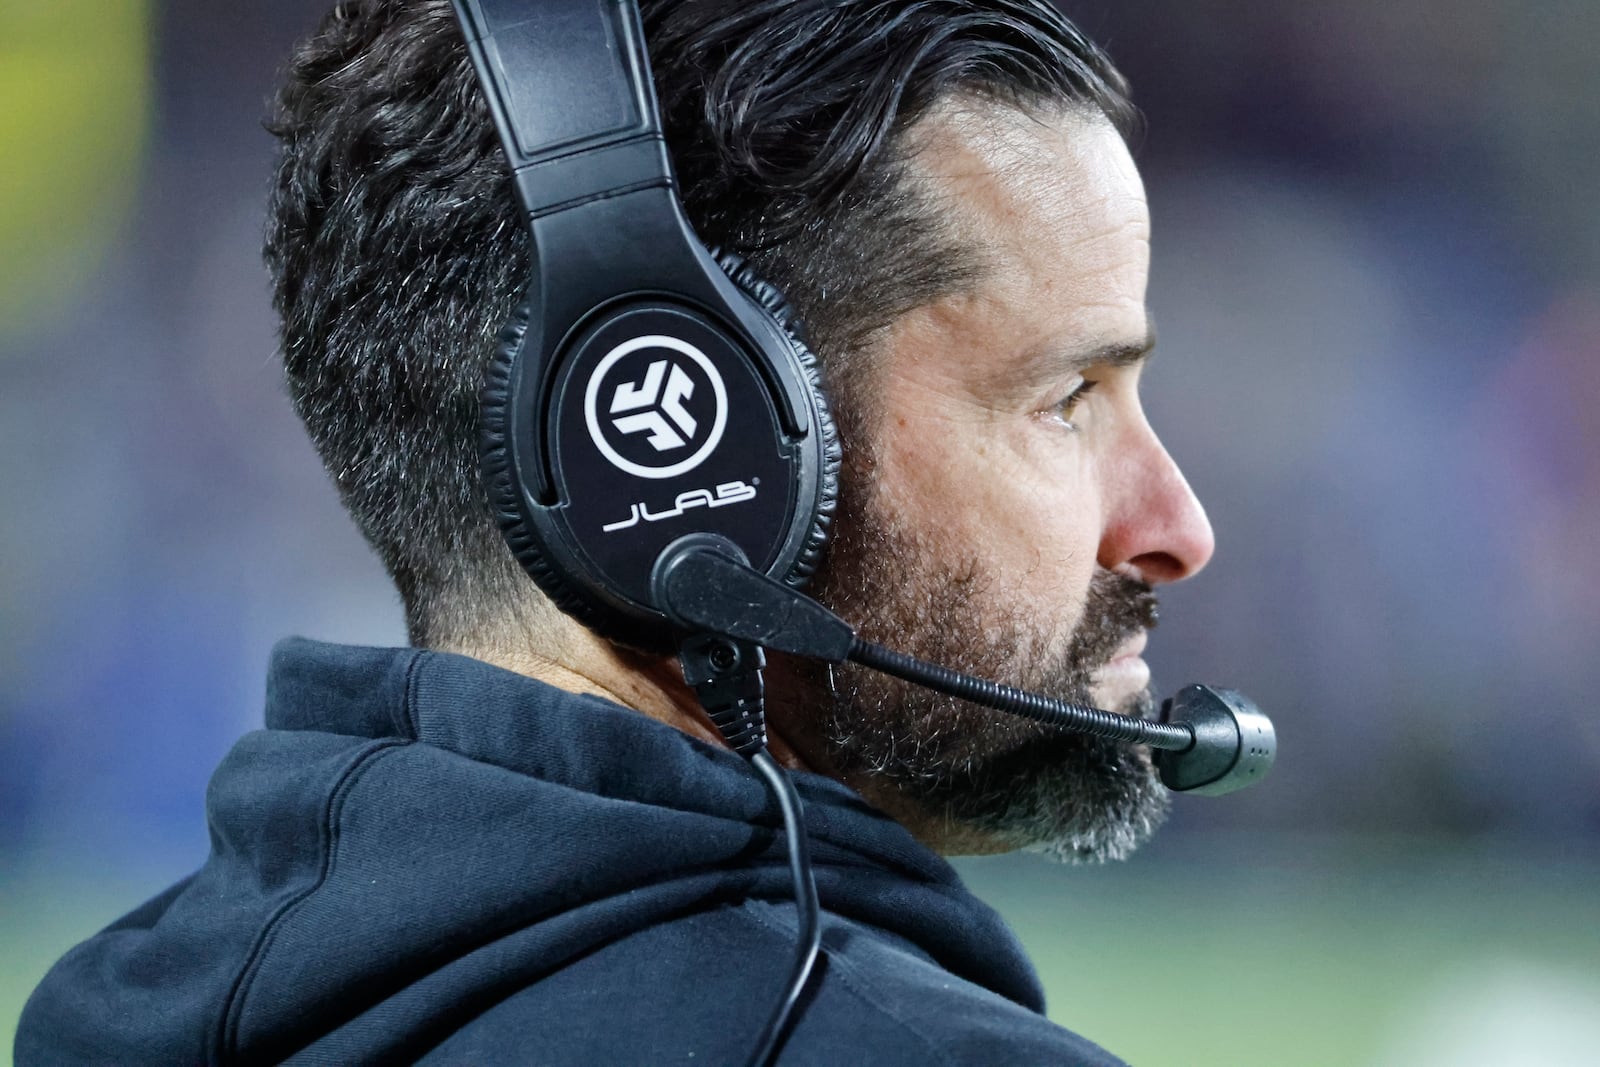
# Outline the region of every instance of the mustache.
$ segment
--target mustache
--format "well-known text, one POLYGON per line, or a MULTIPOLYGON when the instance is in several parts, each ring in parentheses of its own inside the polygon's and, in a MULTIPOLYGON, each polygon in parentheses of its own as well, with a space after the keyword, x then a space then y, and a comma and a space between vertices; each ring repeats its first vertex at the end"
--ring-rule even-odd
POLYGON ((1125 643, 1142 632, 1156 628, 1159 623, 1158 599, 1151 586, 1143 581, 1101 568, 1092 577, 1082 617, 1072 636, 1065 658, 1081 672, 1088 673, 1108 663, 1125 643))

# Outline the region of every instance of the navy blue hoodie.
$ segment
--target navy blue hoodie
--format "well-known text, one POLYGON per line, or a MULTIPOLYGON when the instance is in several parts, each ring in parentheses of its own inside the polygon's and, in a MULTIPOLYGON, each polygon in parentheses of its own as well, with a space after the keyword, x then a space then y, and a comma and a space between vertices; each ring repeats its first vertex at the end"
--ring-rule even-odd
MULTIPOLYGON (((266 729, 243 738, 215 773, 206 802, 213 851, 199 871, 73 950, 48 974, 26 1007, 17 1032, 16 1063, 202 1064, 286 1061, 305 1063, 743 1064, 787 979, 797 934, 778 815, 760 781, 741 759, 601 699, 577 696, 467 658, 413 649, 357 649, 291 639, 277 649, 269 676, 266 729)), ((824 917, 824 957, 779 1060, 781 1064, 1118 1064, 1102 1050, 1045 1020, 1038 980, 1003 921, 964 889, 949 866, 841 784, 799 774, 824 917)))

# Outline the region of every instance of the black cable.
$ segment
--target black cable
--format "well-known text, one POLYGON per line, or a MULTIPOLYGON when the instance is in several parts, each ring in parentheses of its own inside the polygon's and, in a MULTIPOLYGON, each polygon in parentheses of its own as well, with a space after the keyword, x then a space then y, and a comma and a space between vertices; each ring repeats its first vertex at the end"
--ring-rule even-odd
POLYGON ((1154 748, 1182 752, 1195 744, 1194 731, 1185 724, 1155 722, 1052 699, 994 682, 969 676, 857 638, 851 646, 848 658, 858 664, 980 705, 1108 739, 1142 744, 1154 748))
POLYGON ((764 679, 765 656, 758 644, 739 638, 691 631, 680 643, 679 658, 684 677, 728 746, 751 762, 777 801, 783 821, 797 909, 799 933, 794 966, 782 996, 762 1032, 750 1063, 751 1067, 765 1067, 772 1061, 810 976, 820 949, 819 903, 812 871, 801 801, 785 769, 766 750, 764 679))
POLYGON ((749 1063, 752 1067, 765 1067, 772 1062, 794 1009, 812 972, 820 947, 819 903, 812 873, 800 799, 785 769, 763 748, 749 757, 751 762, 764 779, 779 804, 784 824, 799 924, 799 937, 794 965, 786 990, 763 1031, 749 1063))

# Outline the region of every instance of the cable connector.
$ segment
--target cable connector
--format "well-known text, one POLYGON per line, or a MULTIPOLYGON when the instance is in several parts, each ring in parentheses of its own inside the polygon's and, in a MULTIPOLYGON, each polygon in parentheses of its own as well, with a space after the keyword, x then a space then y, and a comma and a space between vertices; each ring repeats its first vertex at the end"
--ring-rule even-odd
POLYGON ((695 635, 681 643, 679 657, 686 683, 693 689, 709 717, 731 749, 748 759, 764 748, 767 740, 764 713, 764 654, 759 646, 727 637, 714 635, 695 635))

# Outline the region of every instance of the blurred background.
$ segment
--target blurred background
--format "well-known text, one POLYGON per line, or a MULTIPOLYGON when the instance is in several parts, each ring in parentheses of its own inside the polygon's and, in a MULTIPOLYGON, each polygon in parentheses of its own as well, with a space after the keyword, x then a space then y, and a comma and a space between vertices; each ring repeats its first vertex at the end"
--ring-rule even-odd
MULTIPOLYGON (((1128 864, 1075 870, 1024 855, 962 864, 971 884, 1014 922, 1045 975, 1054 1017, 1140 1064, 1592 1065, 1600 1034, 1600 632, 1600 219, 1594 205, 1600 162, 1600 5, 1588 0, 1069 1, 1065 7, 1128 72, 1150 123, 1140 153, 1156 221, 1152 297, 1162 348, 1145 381, 1152 418, 1210 510, 1220 549, 1206 573, 1169 593, 1149 659, 1165 687, 1203 678, 1246 689, 1275 717, 1283 752, 1266 784, 1226 800, 1179 799, 1170 828, 1128 864)), ((396 596, 342 511, 283 395, 259 244, 272 145, 260 124, 277 67, 328 0, 221 5, 190 0, 0 0, 0 1036, 5 1048, 25 996, 60 952, 204 860, 203 792, 212 767, 238 736, 258 726, 267 651, 287 633, 378 645, 405 640, 396 596)))

